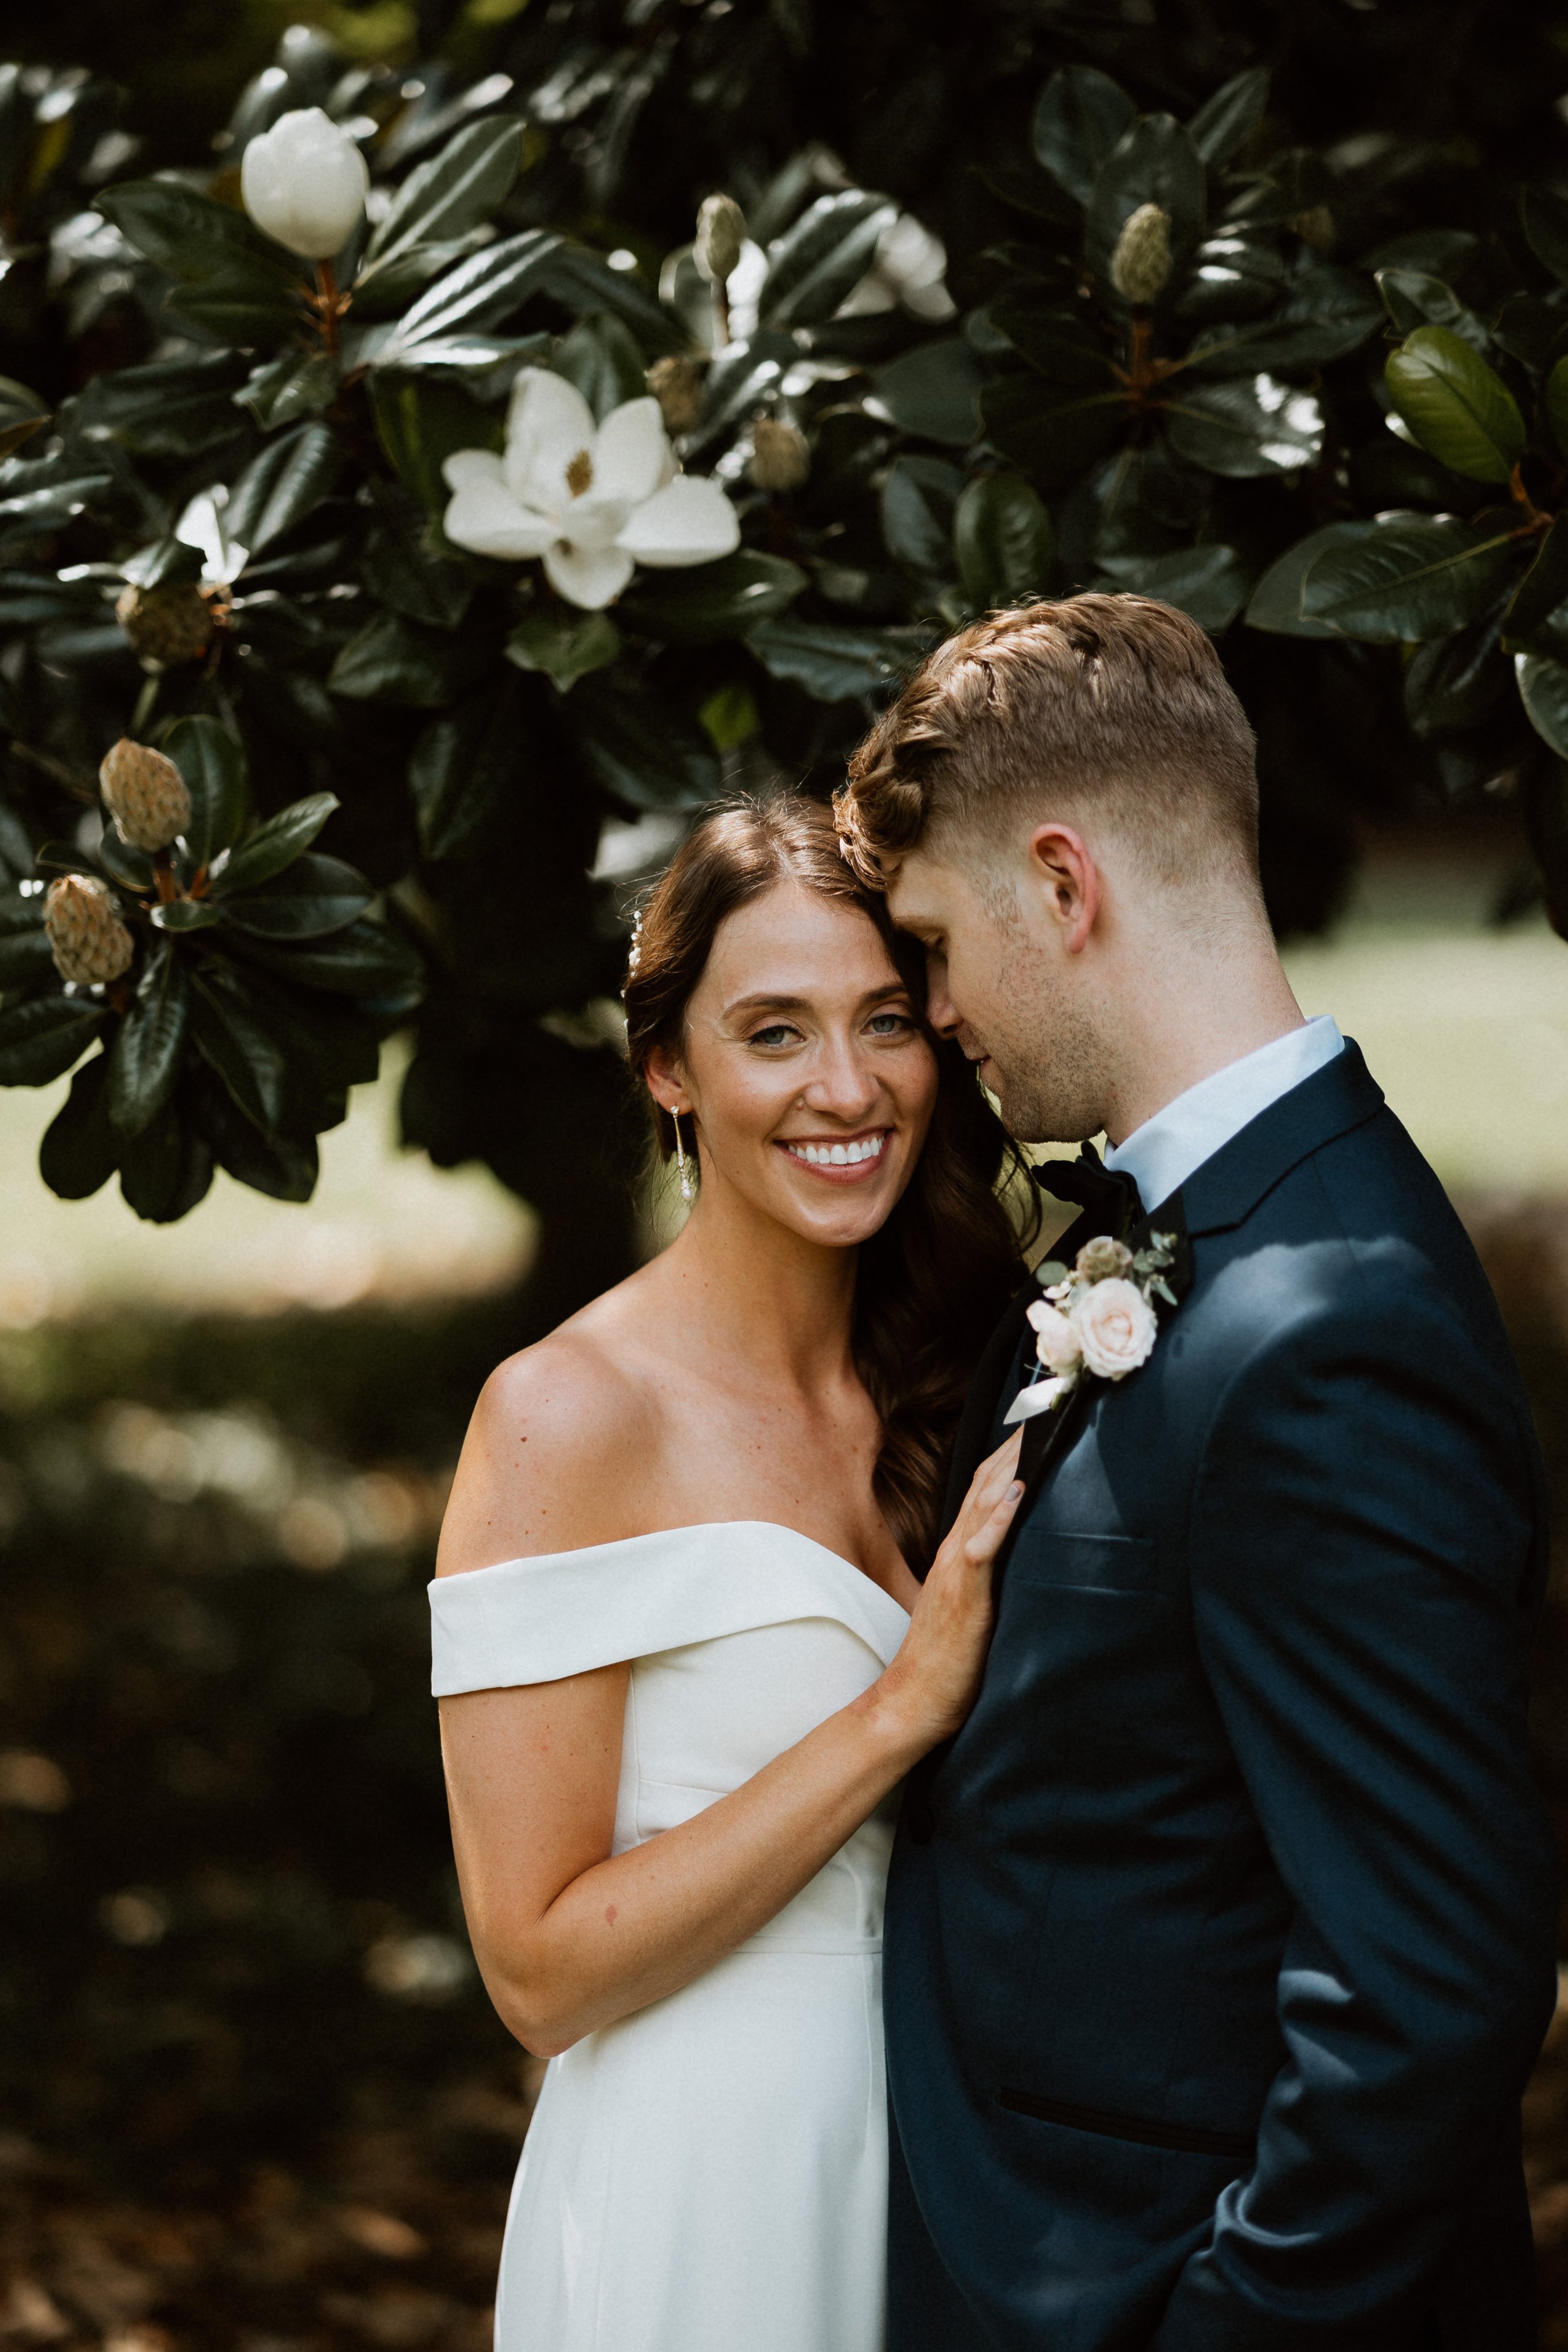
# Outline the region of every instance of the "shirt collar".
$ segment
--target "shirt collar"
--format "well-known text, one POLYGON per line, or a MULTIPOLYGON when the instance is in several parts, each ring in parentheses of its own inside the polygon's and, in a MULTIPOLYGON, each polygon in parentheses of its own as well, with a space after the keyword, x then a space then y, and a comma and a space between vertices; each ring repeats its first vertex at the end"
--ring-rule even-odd
POLYGON ((1198 1169, 1263 1111, 1342 1053, 1344 1042, 1332 1018, 1318 1016, 1220 1070, 1186 1090, 1105 1154, 1106 1167, 1132 1175, 1146 1210, 1160 1206, 1198 1169))

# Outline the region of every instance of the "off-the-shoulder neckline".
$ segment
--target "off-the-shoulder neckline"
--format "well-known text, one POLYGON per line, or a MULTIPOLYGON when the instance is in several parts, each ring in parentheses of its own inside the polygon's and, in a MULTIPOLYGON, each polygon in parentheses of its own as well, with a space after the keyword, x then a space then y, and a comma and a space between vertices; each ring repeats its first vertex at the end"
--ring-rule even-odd
POLYGON ((434 1589, 508 1568, 535 1568, 561 1561, 584 1559, 594 1555, 627 1550, 633 1547, 683 1536, 754 1529, 791 1538, 834 1562, 885 1601, 907 1620, 910 1614, 885 1588, 847 1558, 785 1523, 763 1519, 698 1522, 556 1552, 521 1556, 467 1570, 456 1570, 432 1580, 434 1589))

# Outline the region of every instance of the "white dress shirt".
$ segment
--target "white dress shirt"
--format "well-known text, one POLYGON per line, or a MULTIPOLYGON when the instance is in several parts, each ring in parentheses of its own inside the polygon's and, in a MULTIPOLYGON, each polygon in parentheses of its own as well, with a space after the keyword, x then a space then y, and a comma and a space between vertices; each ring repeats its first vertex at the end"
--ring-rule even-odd
POLYGON ((1319 1015, 1199 1082, 1165 1106, 1104 1156, 1106 1168, 1132 1175, 1146 1212, 1159 1206, 1195 1171, 1268 1108, 1342 1053, 1344 1042, 1331 1016, 1319 1015))

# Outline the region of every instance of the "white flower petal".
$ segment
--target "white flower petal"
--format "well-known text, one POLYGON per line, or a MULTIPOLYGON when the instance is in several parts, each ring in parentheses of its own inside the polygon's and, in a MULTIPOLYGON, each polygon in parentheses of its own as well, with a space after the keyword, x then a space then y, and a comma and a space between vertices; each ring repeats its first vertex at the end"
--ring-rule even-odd
POLYGON ((549 519, 521 505, 500 479, 499 466, 494 475, 472 475, 457 485, 442 520, 447 539, 475 552, 504 560, 520 561, 541 556, 554 538, 554 525, 549 519))
POLYGON ((647 499, 674 475, 674 459, 657 399, 650 396, 629 401, 614 409, 599 428, 593 452, 595 494, 637 504, 647 499))
POLYGON ((559 513, 556 529, 560 540, 579 550, 595 551, 615 547, 631 511, 630 502, 623 499, 605 499, 591 495, 569 501, 559 513))
POLYGON ((1043 1412, 1053 1411, 1076 1383, 1070 1380, 1059 1377, 1044 1380, 1020 1390, 1004 1417, 1004 1426, 1015 1426, 1043 1412))
POLYGON ((550 371, 531 368, 521 371, 514 383, 508 416, 505 469, 510 489, 523 503, 542 511, 554 511, 565 505, 572 494, 566 479, 568 467, 578 453, 593 453, 596 428, 587 402, 573 384, 550 371))
POLYGON ((566 600, 584 609, 602 609, 622 591, 633 573, 633 559, 614 547, 602 550, 577 549, 559 541, 544 553, 543 568, 552 586, 566 600))
POLYGON ((358 145, 319 107, 286 111, 268 131, 248 142, 241 162, 241 194, 247 211, 262 229, 301 257, 323 260, 336 254, 363 213, 369 175, 358 145))
POLYGON ((637 561, 652 568, 677 568, 709 562, 731 553, 740 543, 740 525, 735 509, 717 483, 703 478, 678 476, 636 510, 620 534, 618 545, 637 561))
POLYGON ((443 461, 441 470, 447 486, 455 491, 471 487, 494 486, 504 488, 504 475, 501 457, 492 450, 471 448, 453 452, 443 461))

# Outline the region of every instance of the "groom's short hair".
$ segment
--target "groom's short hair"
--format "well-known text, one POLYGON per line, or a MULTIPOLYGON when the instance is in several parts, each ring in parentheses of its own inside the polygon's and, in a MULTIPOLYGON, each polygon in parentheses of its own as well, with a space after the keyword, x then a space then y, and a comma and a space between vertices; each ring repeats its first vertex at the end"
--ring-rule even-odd
POLYGON ((995 612, 948 639, 913 674, 855 753, 837 808, 844 852, 864 882, 884 885, 902 856, 921 842, 939 854, 955 841, 982 853, 1016 831, 1021 817, 1106 818, 1164 878, 1179 882, 1212 876, 1216 862, 1256 884, 1258 866, 1258 794, 1254 735, 1211 641, 1194 621, 1172 606, 1134 594, 1089 593, 995 612))

